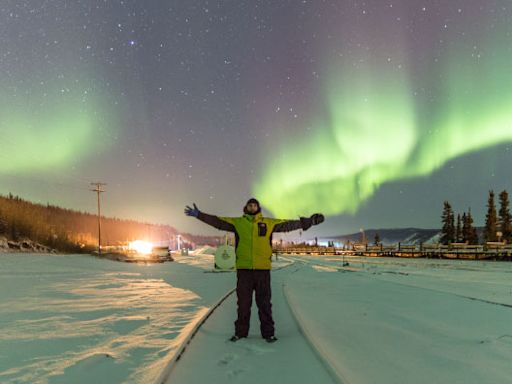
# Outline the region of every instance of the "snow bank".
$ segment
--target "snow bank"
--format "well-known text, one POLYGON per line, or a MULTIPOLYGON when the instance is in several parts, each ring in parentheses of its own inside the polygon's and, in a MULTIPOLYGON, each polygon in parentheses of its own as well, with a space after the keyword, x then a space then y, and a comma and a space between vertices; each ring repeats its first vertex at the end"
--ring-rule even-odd
POLYGON ((6 237, 0 236, 0 252, 11 252, 40 253, 57 253, 57 251, 39 243, 33 241, 29 239, 24 239, 19 241, 15 241, 9 240, 6 237))

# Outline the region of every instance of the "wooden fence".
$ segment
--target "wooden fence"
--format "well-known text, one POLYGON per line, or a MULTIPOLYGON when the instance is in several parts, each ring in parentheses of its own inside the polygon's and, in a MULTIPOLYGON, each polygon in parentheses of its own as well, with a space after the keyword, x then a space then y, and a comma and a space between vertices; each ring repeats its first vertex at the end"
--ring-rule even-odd
POLYGON ((281 254, 295 255, 332 256, 340 255, 374 257, 427 258, 458 259, 483 260, 485 259, 496 260, 503 260, 512 261, 512 244, 492 242, 481 245, 473 245, 462 243, 453 243, 448 245, 436 244, 408 244, 382 245, 354 244, 349 247, 345 247, 341 248, 337 247, 309 246, 299 247, 274 247, 274 253, 281 254))

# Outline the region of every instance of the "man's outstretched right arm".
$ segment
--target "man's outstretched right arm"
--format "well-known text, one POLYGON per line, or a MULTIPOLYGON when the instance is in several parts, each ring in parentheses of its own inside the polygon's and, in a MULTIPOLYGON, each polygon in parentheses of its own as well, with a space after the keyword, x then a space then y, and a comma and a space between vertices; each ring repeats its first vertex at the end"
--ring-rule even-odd
POLYGON ((218 216, 208 214, 200 211, 197 207, 194 202, 193 208, 187 205, 184 212, 187 216, 191 216, 195 217, 209 225, 210 225, 218 229, 231 232, 235 232, 235 228, 233 224, 229 222, 219 218, 218 216))

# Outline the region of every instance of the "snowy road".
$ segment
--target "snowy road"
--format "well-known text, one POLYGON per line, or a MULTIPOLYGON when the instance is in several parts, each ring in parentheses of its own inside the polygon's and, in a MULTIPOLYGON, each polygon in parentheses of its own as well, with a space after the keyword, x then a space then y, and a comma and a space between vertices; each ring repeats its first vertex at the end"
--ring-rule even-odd
POLYGON ((274 318, 276 325, 276 332, 279 338, 278 342, 271 344, 266 343, 259 333, 259 321, 255 305, 251 313, 251 326, 248 338, 234 343, 228 340, 234 330, 233 322, 236 318, 236 294, 231 295, 214 313, 200 329, 183 355, 170 374, 167 383, 177 384, 224 383, 228 382, 249 384, 258 383, 335 383, 328 371, 301 333, 284 297, 282 286, 292 272, 289 267, 282 270, 272 272, 272 282, 273 290, 272 297, 274 318))

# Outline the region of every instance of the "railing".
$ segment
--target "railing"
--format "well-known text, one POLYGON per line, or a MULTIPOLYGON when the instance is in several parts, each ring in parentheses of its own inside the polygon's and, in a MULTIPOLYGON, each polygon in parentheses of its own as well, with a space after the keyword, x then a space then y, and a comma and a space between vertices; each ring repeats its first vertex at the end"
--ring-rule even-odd
POLYGON ((373 257, 381 257, 385 256, 392 257, 417 258, 435 258, 458 259, 477 259, 512 260, 512 244, 490 242, 482 245, 475 245, 463 243, 452 243, 448 245, 438 244, 404 244, 386 245, 353 244, 348 247, 324 247, 320 246, 288 247, 274 247, 274 253, 281 254, 308 255, 318 256, 323 255, 327 256, 346 255, 373 257))

